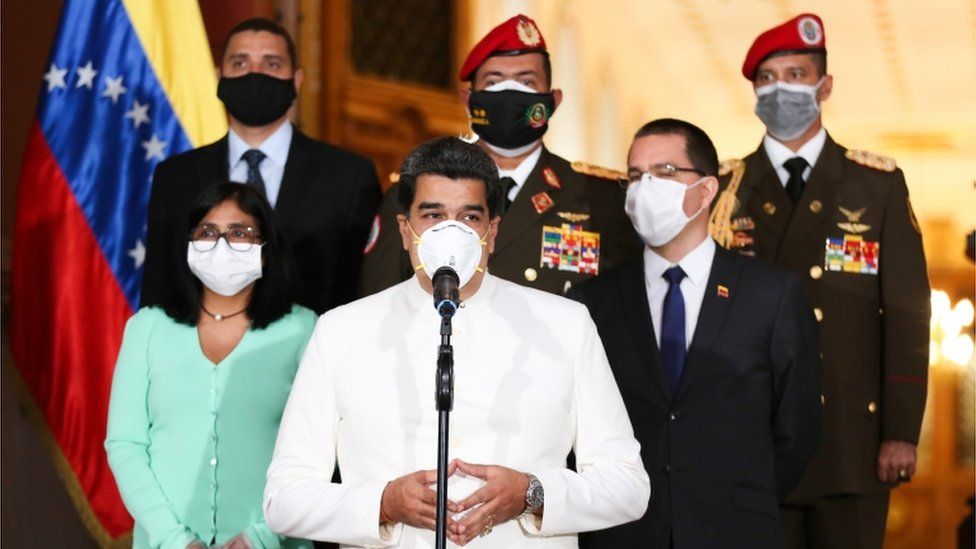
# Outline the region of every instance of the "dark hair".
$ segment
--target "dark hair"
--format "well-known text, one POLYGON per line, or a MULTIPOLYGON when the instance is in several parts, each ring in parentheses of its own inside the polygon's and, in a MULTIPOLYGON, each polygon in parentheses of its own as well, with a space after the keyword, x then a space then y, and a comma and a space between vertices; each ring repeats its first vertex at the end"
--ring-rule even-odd
POLYGON ((408 215, 415 196, 417 178, 422 175, 438 175, 453 179, 469 179, 481 181, 485 184, 485 196, 490 216, 494 217, 500 211, 503 191, 499 181, 498 168, 489 156, 478 146, 454 137, 442 137, 425 142, 410 152, 401 165, 398 187, 398 200, 403 214, 408 215))
POLYGON ((822 77, 827 74, 827 54, 825 49, 815 49, 813 50, 780 50, 772 53, 763 58, 756 66, 753 76, 754 81, 758 73, 758 68, 762 63, 771 58, 789 55, 809 55, 818 72, 818 76, 822 77))
MULTIPOLYGON (((246 184, 231 182, 222 182, 207 187, 199 194, 190 210, 178 243, 182 248, 180 257, 185 257, 190 230, 198 225, 211 209, 227 201, 232 201, 243 212, 253 217, 263 241, 262 256, 263 265, 262 276, 255 283, 247 311, 253 327, 257 329, 263 328, 290 312, 295 292, 294 266, 286 244, 276 225, 272 208, 268 202, 257 190, 246 184)), ((197 324, 200 315, 202 290, 200 281, 192 274, 185 259, 172 267, 174 289, 160 302, 167 315, 179 322, 193 326, 197 324)))
POLYGON ((237 34, 250 31, 257 32, 268 32, 280 36, 285 40, 287 50, 293 70, 297 68, 297 59, 295 46, 293 41, 286 29, 274 21, 267 18, 259 17, 244 20, 233 27, 225 38, 221 48, 221 61, 226 54, 229 43, 232 37, 237 34))
POLYGON ((686 121, 670 118, 663 118, 654 120, 643 125, 634 135, 634 140, 650 135, 682 135, 685 140, 685 152, 693 167, 703 172, 708 176, 717 176, 719 163, 716 150, 714 145, 706 133, 698 127, 686 121))
MULTIPOLYGON (((553 85, 552 80, 552 66, 550 57, 547 51, 540 50, 513 50, 511 51, 499 52, 489 56, 490 57, 503 56, 513 56, 531 53, 538 53, 542 55, 543 61, 543 68, 547 81, 547 87, 550 91, 553 85)), ((483 61, 472 73, 468 81, 473 85, 479 71, 484 63, 483 61)))

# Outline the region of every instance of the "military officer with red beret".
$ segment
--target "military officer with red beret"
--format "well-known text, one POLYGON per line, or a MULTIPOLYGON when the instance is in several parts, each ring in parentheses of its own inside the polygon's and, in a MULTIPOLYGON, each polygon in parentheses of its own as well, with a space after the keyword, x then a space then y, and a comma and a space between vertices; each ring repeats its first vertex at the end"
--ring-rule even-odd
POLYGON ((799 485, 782 504, 781 515, 790 548, 880 548, 883 542, 890 489, 911 479, 916 467, 916 450, 926 397, 930 295, 919 227, 913 214, 903 173, 891 158, 839 146, 823 128, 820 105, 831 95, 833 79, 826 69, 826 40, 822 20, 814 14, 803 14, 761 34, 749 49, 741 73, 752 83, 756 97, 756 113, 768 130, 758 149, 743 159, 724 162, 721 194, 709 222, 712 235, 722 246, 779 263, 800 275, 820 326, 820 344, 823 362, 824 439, 799 485))
MULTIPOLYGON (((470 84, 459 93, 469 112, 471 125, 480 145, 495 162, 507 187, 506 206, 488 268, 495 276, 561 295, 577 282, 590 278, 625 258, 640 253, 642 245, 624 211, 624 192, 615 182, 625 174, 577 162, 572 163, 549 151, 542 142, 550 119, 562 100, 562 90, 552 87, 551 65, 545 39, 532 19, 520 13, 494 28, 474 46, 460 70, 459 79, 470 84)), ((413 272, 394 219, 399 212, 396 185, 386 192, 364 260, 361 291, 366 296, 411 277, 413 272)))

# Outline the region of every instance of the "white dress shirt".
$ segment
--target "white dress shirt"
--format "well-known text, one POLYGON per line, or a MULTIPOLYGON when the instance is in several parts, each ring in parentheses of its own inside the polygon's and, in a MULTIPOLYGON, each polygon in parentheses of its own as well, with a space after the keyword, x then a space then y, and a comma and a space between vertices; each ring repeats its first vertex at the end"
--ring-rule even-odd
POLYGON ((539 146, 530 154, 513 170, 504 170, 499 168, 499 177, 509 177, 513 179, 516 185, 508 192, 507 198, 513 201, 538 162, 542 151, 542 146, 539 146))
MULTIPOLYGON (((685 305, 686 349, 690 346, 693 339, 715 252, 715 243, 710 237, 702 242, 677 263, 687 275, 679 285, 685 305)), ((645 283, 655 337, 660 347, 661 326, 664 300, 670 285, 663 276, 664 272, 674 265, 646 246, 644 251, 645 283)))
MULTIPOLYGON (((478 292, 466 301, 453 320, 455 399, 451 415, 449 459, 500 465, 536 475, 544 488, 545 506, 541 521, 529 514, 495 525, 491 534, 473 539, 467 547, 528 548, 578 547, 576 532, 610 527, 639 518, 646 510, 651 490, 628 416, 594 325, 584 307, 572 301, 486 275, 478 292), (566 456, 574 449, 579 473, 566 468, 566 456)), ((431 298, 414 277, 386 290, 321 315, 302 360, 283 416, 265 490, 264 509, 268 524, 276 531, 310 539, 332 540, 344 547, 434 548, 434 531, 401 525, 379 526, 381 497, 387 482, 416 470, 437 468, 438 417, 434 399, 439 320, 431 298), (330 483, 336 458, 342 473, 342 483, 330 483)), ((456 474, 449 479, 448 498, 459 502, 484 484, 480 479, 456 474)))
POLYGON ((763 144, 768 157, 784 187, 788 181, 789 173, 783 164, 788 160, 798 156, 803 158, 809 163, 802 176, 806 182, 821 153, 826 141, 826 131, 822 126, 821 129, 797 151, 795 152, 767 134, 764 138, 763 144))
POLYGON ((228 136, 228 154, 229 176, 230 181, 246 182, 248 170, 247 162, 242 158, 246 151, 256 148, 266 155, 259 167, 264 183, 266 194, 269 202, 274 208, 280 189, 285 167, 294 130, 290 122, 285 122, 261 144, 257 147, 250 146, 238 135, 231 129, 228 136))

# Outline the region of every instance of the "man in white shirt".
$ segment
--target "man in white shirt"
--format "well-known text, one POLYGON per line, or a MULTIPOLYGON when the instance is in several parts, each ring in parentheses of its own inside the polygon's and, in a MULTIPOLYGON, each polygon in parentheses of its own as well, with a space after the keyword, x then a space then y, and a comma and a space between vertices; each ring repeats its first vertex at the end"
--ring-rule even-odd
POLYGON ((786 500, 781 511, 790 547, 809 549, 829 548, 876 549, 882 548, 891 487, 911 480, 916 467, 916 451, 925 407, 929 342, 930 292, 919 226, 913 214, 905 179, 895 160, 864 151, 849 150, 833 140, 824 127, 822 105, 833 94, 834 77, 828 72, 825 28, 819 16, 807 12, 761 33, 750 47, 742 67, 742 76, 750 82, 756 97, 755 112, 767 129, 759 148, 741 160, 726 161, 720 182, 722 192, 711 220, 712 235, 725 247, 781 265, 799 275, 820 326, 820 350, 823 356, 824 441, 799 484, 786 500))
POLYGON ((660 119, 645 124, 637 133, 629 153, 626 210, 646 245, 643 255, 575 288, 570 295, 585 303, 595 321, 629 413, 655 493, 647 513, 639 521, 582 536, 586 548, 729 548, 778 547, 782 542, 777 503, 795 485, 819 442, 821 425, 820 374, 815 321, 797 278, 784 271, 716 246, 708 234, 708 209, 718 189, 716 152, 708 136, 696 126, 680 120, 660 119))
POLYGON ((437 419, 434 396, 440 318, 433 305, 430 274, 439 266, 438 258, 450 256, 460 278, 461 307, 453 319, 455 400, 450 422, 449 537, 452 542, 480 547, 577 547, 576 532, 608 527, 639 518, 647 507, 651 489, 630 424, 595 328, 584 308, 566 299, 504 281, 484 271, 495 244, 502 193, 495 165, 479 147, 450 137, 421 144, 403 163, 398 193, 403 213, 397 219, 402 240, 417 274, 392 288, 322 315, 310 341, 285 410, 265 493, 265 515, 272 529, 298 537, 334 541, 344 546, 434 547, 437 419), (343 475, 341 484, 329 481, 336 461, 343 475), (566 467, 569 451, 575 451, 577 472, 566 467))

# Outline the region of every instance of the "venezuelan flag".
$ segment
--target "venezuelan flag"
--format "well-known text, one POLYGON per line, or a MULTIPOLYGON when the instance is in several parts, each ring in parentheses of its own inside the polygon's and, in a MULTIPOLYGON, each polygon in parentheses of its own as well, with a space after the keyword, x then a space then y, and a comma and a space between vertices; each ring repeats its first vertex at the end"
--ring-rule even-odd
POLYGON ((41 90, 36 119, 31 131, 19 183, 11 281, 11 348, 17 368, 44 424, 44 434, 60 472, 88 528, 103 547, 133 528, 107 464, 103 445, 112 372, 126 320, 138 306, 151 178, 156 163, 169 156, 215 140, 227 131, 224 111, 216 96, 216 79, 198 5, 194 0, 66 0, 41 90))

